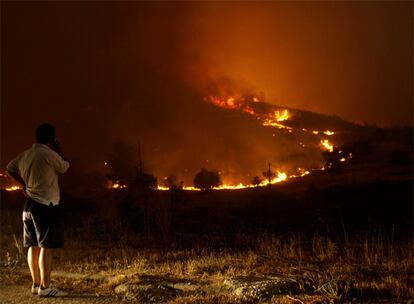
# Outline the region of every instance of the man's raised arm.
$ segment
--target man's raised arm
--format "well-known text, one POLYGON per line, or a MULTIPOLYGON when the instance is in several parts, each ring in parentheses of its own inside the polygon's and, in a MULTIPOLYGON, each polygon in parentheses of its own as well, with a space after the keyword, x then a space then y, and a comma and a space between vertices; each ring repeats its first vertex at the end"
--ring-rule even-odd
POLYGON ((56 160, 55 158, 54 165, 55 169, 59 174, 63 174, 68 172, 70 169, 70 163, 67 159, 62 152, 61 146, 59 142, 56 140, 55 139, 53 146, 51 147, 59 156, 56 160))

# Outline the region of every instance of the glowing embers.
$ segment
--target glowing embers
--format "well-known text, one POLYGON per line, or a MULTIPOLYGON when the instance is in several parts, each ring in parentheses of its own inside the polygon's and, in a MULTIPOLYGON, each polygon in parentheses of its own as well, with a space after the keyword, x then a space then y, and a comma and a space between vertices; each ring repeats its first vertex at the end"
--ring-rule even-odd
POLYGON ((113 183, 112 184, 110 187, 112 189, 123 189, 128 187, 126 185, 121 183, 118 181, 117 181, 113 183))
MULTIPOLYGON (((335 132, 329 130, 321 131, 314 130, 311 132, 315 135, 324 134, 328 136, 336 135, 335 134, 335 132)), ((303 131, 307 131, 306 129, 302 129, 303 131)))
POLYGON ((321 146, 325 149, 330 152, 333 152, 334 148, 334 146, 328 141, 330 140, 324 139, 320 141, 321 146))

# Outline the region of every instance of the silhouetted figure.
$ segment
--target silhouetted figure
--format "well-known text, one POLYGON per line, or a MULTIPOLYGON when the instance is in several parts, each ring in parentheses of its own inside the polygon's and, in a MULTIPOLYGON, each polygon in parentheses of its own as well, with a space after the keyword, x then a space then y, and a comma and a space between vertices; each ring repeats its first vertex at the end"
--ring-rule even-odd
POLYGON ((50 285, 50 278, 52 262, 52 258, 55 248, 62 248, 64 244, 63 218, 60 203, 60 192, 58 184, 58 175, 66 173, 70 165, 63 155, 59 143, 55 137, 55 129, 52 125, 44 123, 36 128, 36 143, 29 149, 19 155, 7 165, 6 172, 22 185, 26 198, 23 213, 23 245, 28 248, 28 263, 33 281, 32 288, 32 293, 40 296, 51 297, 65 296, 67 293, 50 285))

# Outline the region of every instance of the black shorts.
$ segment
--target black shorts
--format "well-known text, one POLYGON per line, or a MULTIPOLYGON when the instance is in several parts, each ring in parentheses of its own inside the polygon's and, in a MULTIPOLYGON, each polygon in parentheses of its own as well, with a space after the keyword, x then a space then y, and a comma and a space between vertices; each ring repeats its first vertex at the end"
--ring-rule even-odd
POLYGON ((64 244, 64 231, 62 211, 60 205, 52 206, 54 205, 47 206, 28 198, 25 203, 23 214, 23 247, 32 247, 34 246, 44 248, 62 248, 64 244))

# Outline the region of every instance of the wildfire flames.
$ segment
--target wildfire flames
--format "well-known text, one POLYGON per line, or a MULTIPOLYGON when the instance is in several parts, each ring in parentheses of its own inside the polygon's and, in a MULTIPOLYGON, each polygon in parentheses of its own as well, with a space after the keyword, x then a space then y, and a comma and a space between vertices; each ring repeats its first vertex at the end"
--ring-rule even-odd
MULTIPOLYGON (((295 128, 293 124, 289 124, 293 116, 291 112, 287 109, 283 109, 273 110, 268 113, 255 113, 255 105, 261 102, 260 98, 256 97, 247 98, 231 96, 224 98, 220 98, 216 96, 207 96, 205 100, 218 107, 228 110, 238 111, 245 114, 254 117, 262 126, 285 130, 289 133, 296 132, 303 132, 311 136, 315 136, 315 142, 314 146, 319 148, 324 151, 333 152, 335 147, 333 143, 323 136, 333 137, 336 133, 331 130, 314 130, 310 131, 305 128, 295 128)), ((280 170, 270 178, 263 179, 254 184, 245 184, 241 183, 235 184, 229 184, 225 183, 219 186, 211 188, 214 190, 219 190, 230 189, 228 190, 262 187, 267 185, 280 183, 288 180, 305 176, 316 170, 323 170, 326 168, 314 168, 308 169, 298 168, 295 174, 289 174, 280 170)), ((123 189, 128 186, 117 181, 110 181, 108 185, 109 189, 123 189)), ((14 191, 22 189, 19 185, 13 185, 2 188, 7 191, 14 191)), ((182 186, 182 190, 199 191, 200 189, 193 186, 182 186)), ((348 156, 341 155, 339 162, 344 162, 353 157, 351 152, 348 156)), ((157 190, 167 190, 170 188, 163 186, 158 186, 157 190)), ((7 178, 6 174, 1 173, 0 177, 7 178)), ((305 147, 306 145, 300 142, 300 146, 305 147)), ((104 162, 106 167, 108 162, 104 162)))
MULTIPOLYGON (((273 127, 281 129, 285 129, 291 132, 294 130, 309 133, 316 135, 323 135, 331 136, 335 135, 335 132, 330 130, 318 131, 320 130, 314 130, 310 132, 307 129, 303 128, 299 130, 296 130, 292 127, 284 123, 289 121, 292 116, 288 109, 282 109, 271 112, 272 113, 260 114, 256 113, 250 104, 249 100, 243 97, 239 98, 233 97, 221 98, 214 96, 207 96, 205 100, 221 108, 229 110, 235 110, 243 112, 255 117, 256 119, 260 121, 263 126, 269 127, 273 127)), ((258 103, 262 101, 257 97, 253 97, 252 100, 253 103, 258 103)), ((330 151, 331 148, 324 144, 323 147, 330 151)), ((333 146, 330 143, 329 146, 333 146)))
MULTIPOLYGON (((207 96, 204 100, 218 107, 228 110, 237 111, 253 117, 263 126, 286 130, 288 133, 297 132, 303 132, 311 136, 315 136, 315 142, 314 146, 319 148, 324 151, 333 152, 335 147, 332 142, 323 136, 333 137, 336 133, 331 130, 314 130, 310 131, 305 128, 298 129, 289 124, 293 114, 287 109, 280 109, 266 113, 256 113, 254 109, 254 105, 262 101, 257 97, 247 98, 231 96, 224 98, 220 98, 216 96, 207 96)), ((214 190, 229 190, 262 187, 283 182, 288 180, 305 176, 316 170, 325 170, 325 167, 308 169, 298 168, 295 174, 288 174, 282 171, 278 171, 273 177, 264 179, 255 184, 245 184, 241 183, 235 184, 229 184, 225 183, 219 186, 211 188, 214 190)), ((122 189, 128 187, 116 181, 111 184, 109 188, 116 189, 122 189)), ((191 191, 200 191, 200 189, 193 186, 182 186, 180 189, 191 191)), ((343 163, 349 158, 353 158, 351 153, 346 157, 342 157, 338 160, 343 163)), ((156 190, 169 190, 169 187, 159 185, 156 190)), ((305 147, 304 143, 300 143, 301 147, 305 147)))
POLYGON ((20 190, 23 188, 19 185, 14 184, 10 177, 7 174, 3 173, 0 172, 0 180, 1 184, 0 188, 4 190, 9 192, 14 191, 20 190))
POLYGON ((334 146, 326 139, 324 139, 320 141, 321 146, 330 152, 333 152, 334 146))
MULTIPOLYGON (((128 187, 126 185, 119 182, 120 181, 117 181, 113 182, 109 182, 109 188, 114 189, 123 189, 128 187)), ((104 164, 107 165, 107 163, 104 164)))
POLYGON ((13 186, 9 187, 6 187, 5 190, 8 191, 14 191, 22 189, 22 187, 18 186, 13 186))
MULTIPOLYGON (((291 175, 289 177, 286 173, 282 172, 277 172, 277 175, 270 180, 266 179, 262 181, 258 184, 246 184, 240 183, 236 185, 234 185, 224 184, 217 187, 214 187, 211 189, 216 190, 231 190, 251 188, 261 187, 275 184, 285 181, 290 178, 295 178, 304 176, 311 173, 309 171, 305 171, 300 168, 297 170, 302 172, 301 173, 296 175, 291 175)), ((181 189, 185 190, 196 191, 201 191, 201 189, 193 187, 194 186, 186 186, 181 189)), ((159 190, 169 190, 169 187, 159 186, 156 188, 159 190)))
MULTIPOLYGON (((215 105, 224 109, 241 111, 255 117, 256 119, 260 121, 263 126, 270 127, 274 127, 280 129, 285 129, 290 132, 295 131, 299 131, 316 135, 322 135, 331 136, 335 135, 335 132, 330 130, 318 131, 320 130, 314 130, 310 132, 304 128, 297 130, 290 126, 286 124, 292 116, 288 109, 283 109, 277 110, 271 113, 261 114, 256 113, 252 107, 249 103, 249 101, 244 98, 229 97, 225 98, 219 98, 215 96, 209 96, 205 98, 205 100, 215 105)), ((323 149, 332 152, 334 147, 332 143, 330 143, 328 139, 323 139, 319 141, 321 149, 323 149)), ((253 103, 257 103, 261 101, 257 96, 252 98, 253 103)))

